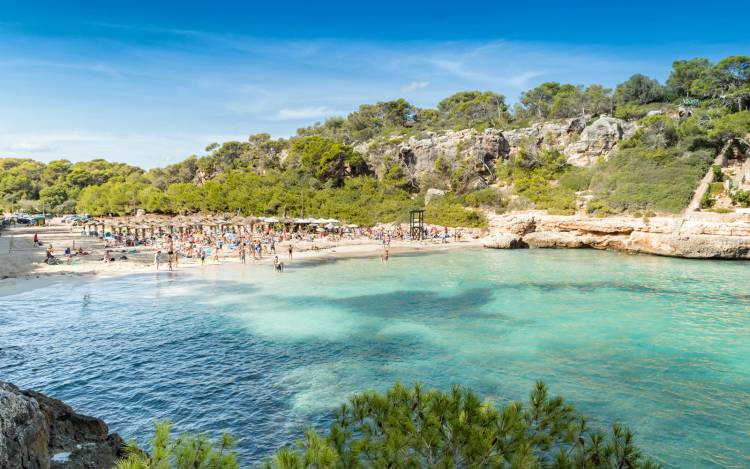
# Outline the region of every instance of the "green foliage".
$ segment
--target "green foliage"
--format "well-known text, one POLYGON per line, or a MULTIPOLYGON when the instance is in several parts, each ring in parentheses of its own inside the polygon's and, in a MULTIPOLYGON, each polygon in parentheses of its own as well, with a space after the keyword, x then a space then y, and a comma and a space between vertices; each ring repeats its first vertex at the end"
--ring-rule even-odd
POLYGON ((266 469, 328 468, 403 468, 504 467, 527 468, 584 468, 588 469, 625 467, 634 469, 657 468, 656 464, 649 460, 635 444, 633 432, 623 426, 615 425, 607 432, 591 429, 586 419, 560 397, 551 396, 543 383, 536 383, 527 403, 514 402, 498 408, 466 389, 457 387, 446 393, 435 390, 425 390, 419 385, 407 388, 398 384, 384 394, 367 392, 355 396, 339 409, 329 431, 321 435, 309 429, 298 445, 280 450, 263 465, 266 469))
POLYGON ((618 104, 625 104, 629 103, 638 104, 645 104, 662 101, 666 98, 666 90, 658 81, 641 74, 636 74, 617 86, 614 97, 618 104))
POLYGON ((303 170, 322 181, 329 181, 339 187, 347 176, 354 176, 366 173, 367 166, 362 156, 347 145, 340 144, 330 139, 324 137, 313 135, 314 136, 302 137, 294 140, 290 150, 290 156, 297 159, 303 170))
POLYGON ((589 203, 589 211, 606 211, 613 213, 650 210, 675 213, 679 212, 687 206, 698 183, 708 169, 713 157, 713 148, 692 148, 694 141, 688 140, 672 147, 654 149, 641 144, 621 149, 611 158, 595 167, 590 187, 595 198, 589 203))
POLYGON ((543 151, 537 155, 523 151, 511 161, 507 168, 501 169, 507 173, 500 176, 512 183, 514 193, 530 200, 539 208, 553 214, 574 214, 576 207, 575 190, 569 186, 576 183, 571 179, 567 181, 569 185, 560 184, 556 181, 573 169, 567 164, 565 156, 555 151, 543 151))
POLYGON ((714 119, 710 124, 709 137, 717 140, 723 142, 733 138, 745 138, 750 132, 750 111, 743 111, 724 115, 718 119, 714 119))
POLYGON ((622 143, 621 146, 626 148, 631 147, 643 146, 649 149, 657 149, 670 147, 675 145, 679 139, 677 128, 674 121, 666 115, 661 114, 644 117, 640 120, 638 129, 631 139, 622 143))
POLYGON ((582 115, 586 113, 596 115, 609 112, 613 106, 612 95, 612 90, 595 84, 586 88, 569 84, 561 84, 554 82, 547 82, 525 92, 521 95, 520 106, 516 114, 515 118, 533 117, 538 119, 547 118, 567 118, 582 115))
POLYGON ((712 170, 713 182, 716 183, 720 183, 724 181, 724 174, 721 166, 719 165, 712 165, 711 170, 712 170))
POLYGON ((509 117, 506 104, 503 96, 492 92, 469 91, 457 93, 444 99, 438 103, 438 118, 443 127, 456 129, 497 127, 509 121, 509 117))
POLYGON ((701 95, 693 87, 699 79, 700 80, 710 72, 711 66, 710 61, 705 58, 697 58, 688 60, 680 60, 673 62, 673 67, 671 72, 667 81, 667 86, 671 94, 676 97, 687 97, 701 95))
POLYGON ((130 442, 126 448, 127 457, 117 462, 115 469, 240 469, 234 449, 235 443, 233 436, 224 433, 215 443, 203 435, 182 434, 173 439, 171 434, 172 426, 168 421, 155 422, 155 434, 151 442, 151 454, 147 453, 136 446, 135 442, 130 442))
POLYGON ((507 206, 507 199, 499 190, 491 187, 465 194, 461 198, 463 204, 475 208, 490 208, 499 211, 507 206))
POLYGON ((465 208, 460 198, 453 195, 446 195, 446 196, 435 198, 425 207, 425 222, 430 224, 453 227, 478 227, 483 228, 487 226, 487 218, 480 212, 465 208))
MULTIPOLYGON (((247 140, 208 144, 204 156, 193 155, 178 163, 148 170, 100 159, 75 163, 60 159, 46 164, 23 158, 0 158, 0 207, 63 213, 79 210, 94 215, 133 213, 138 207, 154 213, 233 212, 261 215, 300 215, 304 198, 306 215, 338 218, 360 224, 402 220, 401 211, 420 204, 411 197, 431 187, 449 190, 456 196, 446 207, 453 224, 465 219, 477 224, 475 211, 458 210, 459 206, 501 209, 527 207, 530 203, 555 213, 574 213, 576 192, 594 190, 593 211, 600 215, 647 207, 675 212, 694 188, 694 176, 705 167, 705 153, 715 152, 730 140, 734 154, 747 149, 750 130, 750 56, 731 56, 714 63, 703 58, 675 61, 666 87, 638 73, 612 91, 599 85, 583 86, 547 82, 525 92, 510 114, 503 96, 489 91, 463 91, 441 100, 435 109, 419 108, 402 99, 361 105, 355 112, 298 130, 298 135, 289 139, 274 139, 267 133, 251 135, 247 140), (489 185, 493 176, 460 156, 455 160, 438 157, 435 170, 413 175, 400 156, 388 156, 370 168, 355 143, 369 141, 371 149, 384 144, 393 145, 425 132, 467 128, 516 127, 541 119, 556 119, 613 112, 618 118, 641 120, 635 136, 618 144, 622 155, 588 169, 572 168, 561 159, 528 151, 495 171, 511 185, 517 197, 509 203, 493 192, 473 192, 479 170, 489 185), (678 103, 689 108, 673 120, 678 103), (651 110, 660 110, 664 114, 647 116, 651 110)), ((434 219, 445 220, 445 216, 433 213, 434 219)))
POLYGON ((730 197, 733 204, 738 205, 744 208, 750 207, 750 191, 739 190, 735 190, 730 193, 730 197))
POLYGON ((700 203, 700 208, 703 209, 707 209, 713 207, 716 201, 714 197, 712 195, 710 191, 706 191, 701 198, 700 203))

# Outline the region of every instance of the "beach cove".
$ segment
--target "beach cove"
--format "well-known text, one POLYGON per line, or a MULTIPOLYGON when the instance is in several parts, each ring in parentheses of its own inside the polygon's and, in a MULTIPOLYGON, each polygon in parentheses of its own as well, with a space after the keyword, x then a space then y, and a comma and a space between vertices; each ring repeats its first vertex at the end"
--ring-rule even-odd
POLYGON ((171 418, 179 431, 230 431, 238 437, 241 458, 247 464, 272 454, 275 449, 299 437, 306 423, 326 425, 333 409, 355 391, 386 388, 394 382, 420 382, 443 389, 459 383, 500 402, 524 397, 538 378, 595 418, 594 426, 622 422, 638 429, 637 437, 646 451, 667 467, 747 467, 750 370, 747 365, 750 298, 744 294, 745 263, 698 261, 581 250, 461 250, 440 253, 396 253, 387 264, 374 257, 320 259, 290 264, 284 274, 274 274, 268 265, 238 265, 155 273, 138 273, 105 278, 88 276, 0 297, 0 371, 5 379, 67 401, 78 410, 101 418, 125 438, 146 439, 154 418, 171 418))

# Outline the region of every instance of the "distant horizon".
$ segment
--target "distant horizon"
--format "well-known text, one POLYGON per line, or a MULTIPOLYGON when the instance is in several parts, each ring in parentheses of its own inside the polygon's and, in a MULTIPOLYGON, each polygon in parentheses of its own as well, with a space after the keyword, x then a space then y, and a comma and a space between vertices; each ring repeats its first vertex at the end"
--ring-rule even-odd
MULTIPOLYGON (((486 6, 469 2, 461 9, 438 3, 369 7, 330 4, 316 8, 292 2, 284 8, 228 2, 210 9, 191 3, 132 6, 127 10, 83 1, 64 8, 50 1, 27 5, 10 5, 0 23, 0 88, 10 92, 0 103, 0 157, 82 160, 100 158, 136 165, 147 169, 174 163, 202 151, 211 143, 245 139, 252 134, 266 132, 277 138, 291 137, 300 128, 357 110, 358 105, 402 98, 419 107, 435 107, 440 99, 467 89, 501 93, 511 105, 523 91, 546 81, 613 87, 638 72, 664 82, 674 60, 704 57, 713 60, 750 51, 750 32, 717 27, 725 20, 719 12, 702 12, 699 17, 668 5, 649 5, 648 21, 633 7, 578 5, 565 8, 540 4, 534 9, 517 6, 486 6), (700 21, 701 28, 684 26, 700 21)), ((740 11, 749 7, 737 2, 740 11)))

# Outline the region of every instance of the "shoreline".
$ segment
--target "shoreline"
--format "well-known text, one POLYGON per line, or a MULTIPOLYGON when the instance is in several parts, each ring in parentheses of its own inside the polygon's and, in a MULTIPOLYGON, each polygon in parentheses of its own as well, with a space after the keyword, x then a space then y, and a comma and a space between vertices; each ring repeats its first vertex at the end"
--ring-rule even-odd
MULTIPOLYGON (((154 247, 143 249, 137 256, 128 254, 132 259, 104 265, 93 252, 102 248, 91 249, 92 255, 73 264, 48 265, 40 261, 44 248, 25 247, 8 249, 13 239, 17 240, 33 236, 32 232, 38 231, 43 241, 45 236, 54 233, 49 229, 22 229, 5 231, 0 239, 0 263, 13 264, 13 260, 27 263, 26 268, 15 271, 9 270, 7 265, 0 269, 0 298, 16 295, 33 290, 76 280, 96 280, 124 276, 134 274, 157 273, 151 261, 154 247)), ((293 262, 305 263, 318 260, 375 257, 382 253, 383 247, 380 241, 356 239, 333 244, 322 243, 317 249, 295 247, 293 262)), ((389 250, 391 256, 407 253, 426 253, 468 249, 483 249, 483 239, 470 239, 465 241, 451 242, 445 244, 426 241, 419 242, 401 241, 392 241, 389 250)), ((196 259, 183 258, 174 272, 190 272, 202 266, 196 259)), ((218 263, 207 260, 204 268, 215 268, 223 265, 238 266, 242 264, 235 256, 226 256, 218 263)), ((247 266, 271 268, 272 256, 266 255, 260 260, 248 259, 247 266)), ((54 241, 53 244, 69 244, 75 239, 80 244, 88 240, 90 245, 96 243, 89 240, 67 236, 63 239, 54 241)), ((288 262, 285 247, 280 247, 278 251, 281 262, 288 262)), ((169 272, 166 262, 162 262, 158 272, 169 272)))

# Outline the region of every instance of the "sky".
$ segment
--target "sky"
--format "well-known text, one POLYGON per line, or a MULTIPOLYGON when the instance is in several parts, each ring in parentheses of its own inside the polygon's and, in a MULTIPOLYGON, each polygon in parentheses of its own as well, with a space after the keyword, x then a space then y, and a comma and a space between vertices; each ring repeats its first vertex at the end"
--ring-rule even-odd
POLYGON ((490 90, 504 94, 509 103, 515 102, 523 91, 546 81, 614 86, 637 72, 665 81, 673 60, 700 56, 716 60, 729 55, 750 54, 750 30, 735 20, 750 17, 750 3, 730 0, 715 8, 708 2, 674 1, 648 2, 571 2, 383 1, 362 2, 310 1, 156 1, 146 2, 22 1, 0 0, 0 157, 29 157, 44 161, 63 158, 75 161, 104 158, 149 168, 177 162, 192 154, 202 154, 209 143, 245 139, 252 134, 265 131, 276 137, 288 137, 301 127, 355 110, 361 104, 401 98, 421 107, 433 107, 443 98, 462 90, 490 90))

